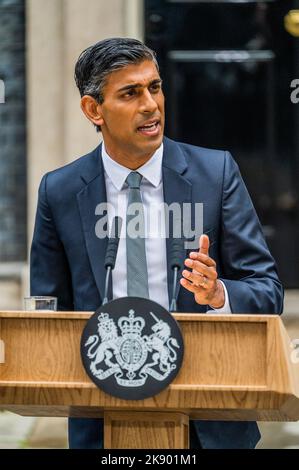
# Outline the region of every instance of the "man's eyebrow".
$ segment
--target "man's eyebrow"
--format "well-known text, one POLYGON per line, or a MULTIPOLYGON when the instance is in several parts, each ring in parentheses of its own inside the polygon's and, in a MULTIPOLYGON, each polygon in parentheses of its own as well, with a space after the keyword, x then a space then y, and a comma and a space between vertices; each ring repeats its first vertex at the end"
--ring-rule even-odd
MULTIPOLYGON (((132 89, 139 88, 143 87, 143 85, 139 83, 135 83, 133 84, 127 85, 119 89, 118 92, 126 91, 132 89)), ((157 84, 162 84, 162 79, 154 79, 149 83, 149 87, 150 86, 157 84)))

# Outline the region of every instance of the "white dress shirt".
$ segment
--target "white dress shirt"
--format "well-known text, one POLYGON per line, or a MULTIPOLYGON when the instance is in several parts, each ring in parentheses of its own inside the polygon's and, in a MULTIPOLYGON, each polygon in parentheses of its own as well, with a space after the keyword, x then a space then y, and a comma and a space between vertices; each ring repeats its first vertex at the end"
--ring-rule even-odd
MULTIPOLYGON (((165 223, 164 214, 159 219, 159 224, 152 222, 153 207, 162 208, 164 201, 162 171, 163 143, 147 162, 137 170, 143 177, 140 188, 144 211, 146 237, 145 242, 148 277, 149 295, 150 299, 157 302, 168 310, 169 304, 167 273, 166 238, 160 234, 165 234, 165 223)), ((110 228, 113 217, 120 216, 123 221, 115 267, 112 273, 113 287, 113 299, 127 296, 127 272, 126 249, 126 218, 128 195, 129 190, 125 181, 131 170, 119 164, 108 155, 103 141, 102 150, 102 158, 105 174, 107 203, 113 207, 113 211, 108 211, 108 223, 110 228)), ((225 286, 222 282, 225 292, 225 306, 220 309, 214 309, 209 313, 231 313, 227 291, 225 286)))

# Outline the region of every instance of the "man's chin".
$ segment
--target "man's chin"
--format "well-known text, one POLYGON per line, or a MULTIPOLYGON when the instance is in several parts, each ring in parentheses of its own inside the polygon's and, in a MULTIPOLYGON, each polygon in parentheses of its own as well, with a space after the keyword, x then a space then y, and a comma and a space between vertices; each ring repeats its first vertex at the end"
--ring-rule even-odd
POLYGON ((144 139, 140 146, 141 149, 146 151, 154 153, 161 145, 163 140, 163 134, 161 133, 160 135, 150 139, 144 139))

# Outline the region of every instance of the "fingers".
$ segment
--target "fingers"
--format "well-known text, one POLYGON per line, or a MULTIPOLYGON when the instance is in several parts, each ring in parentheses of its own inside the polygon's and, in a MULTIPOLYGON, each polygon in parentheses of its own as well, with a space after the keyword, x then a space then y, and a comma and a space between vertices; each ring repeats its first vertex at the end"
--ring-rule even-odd
POLYGON ((198 294, 201 292, 205 292, 214 289, 218 275, 216 269, 216 262, 208 256, 209 248, 209 237, 206 235, 201 235, 199 242, 199 252, 191 252, 185 261, 185 265, 192 270, 190 271, 185 269, 182 273, 183 277, 180 281, 181 285, 191 292, 198 294))
POLYGON ((199 242, 199 252, 204 254, 208 256, 209 250, 210 243, 209 238, 207 235, 203 234, 204 235, 201 235, 199 242))
POLYGON ((195 294, 199 293, 198 292, 199 287, 193 284, 186 279, 185 278, 181 278, 180 280, 180 284, 189 291, 195 294))
POLYGON ((207 289, 211 287, 214 282, 214 280, 210 279, 206 276, 199 273, 192 272, 185 270, 182 273, 185 279, 189 281, 194 286, 198 289, 198 287, 200 287, 204 289, 207 289))
MULTIPOLYGON (((180 284, 187 290, 193 293, 196 302, 203 305, 211 303, 215 298, 217 291, 218 276, 216 268, 216 263, 213 259, 209 257, 209 248, 210 244, 208 235, 201 235, 199 242, 199 252, 191 252, 185 261, 185 265, 191 270, 184 269, 182 273, 183 277, 180 281, 180 284)), ((218 305, 218 299, 216 299, 218 305)))
POLYGON ((190 259, 194 260, 195 261, 197 260, 203 263, 208 266, 212 267, 216 267, 216 263, 213 259, 206 255, 201 253, 195 252, 191 252, 189 255, 190 259))
POLYGON ((215 269, 216 264, 212 259, 213 263, 213 265, 211 262, 209 266, 208 266, 200 261, 189 259, 185 259, 185 264, 187 267, 192 269, 198 273, 200 273, 214 280, 217 278, 217 273, 215 269))

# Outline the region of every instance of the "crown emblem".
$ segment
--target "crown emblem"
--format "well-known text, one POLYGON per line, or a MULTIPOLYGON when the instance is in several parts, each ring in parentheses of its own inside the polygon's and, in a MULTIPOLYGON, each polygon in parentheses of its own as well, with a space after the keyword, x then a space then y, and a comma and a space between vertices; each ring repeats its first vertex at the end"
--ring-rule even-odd
POLYGON ((122 334, 122 335, 129 334, 134 334, 140 336, 143 328, 144 328, 145 324, 145 320, 141 317, 136 317, 135 319, 135 313, 133 309, 129 310, 129 316, 127 317, 121 317, 118 322, 118 325, 121 330, 122 334))

